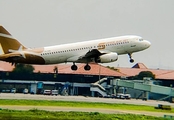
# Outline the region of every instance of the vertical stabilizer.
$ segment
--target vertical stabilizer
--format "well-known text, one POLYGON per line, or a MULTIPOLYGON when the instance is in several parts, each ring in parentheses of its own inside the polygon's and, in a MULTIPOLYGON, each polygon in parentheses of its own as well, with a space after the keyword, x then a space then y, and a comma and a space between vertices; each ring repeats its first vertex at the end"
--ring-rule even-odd
POLYGON ((0 25, 0 55, 4 54, 11 53, 11 51, 15 51, 20 49, 23 48, 21 49, 26 49, 26 47, 25 47, 19 42, 14 38, 13 37, 4 27, 0 25))

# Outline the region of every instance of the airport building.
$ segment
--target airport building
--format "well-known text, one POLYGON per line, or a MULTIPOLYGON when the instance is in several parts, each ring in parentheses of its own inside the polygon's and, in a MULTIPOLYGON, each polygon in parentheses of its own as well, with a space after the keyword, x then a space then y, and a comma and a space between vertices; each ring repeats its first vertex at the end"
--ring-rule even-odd
POLYGON ((91 71, 86 71, 83 69, 85 64, 77 64, 79 70, 75 71, 71 71, 71 64, 63 64, 43 66, 38 65, 34 65, 34 73, 27 75, 21 75, 11 72, 14 67, 9 64, 4 62, 0 62, 0 88, 1 92, 10 92, 14 87, 17 92, 23 92, 24 89, 28 89, 30 93, 39 94, 43 93, 43 90, 50 90, 54 89, 58 90, 60 95, 74 95, 97 96, 106 96, 114 94, 130 94, 134 98, 143 98, 145 97, 149 99, 155 99, 168 98, 173 96, 173 89, 172 87, 174 83, 174 71, 172 70, 148 69, 144 64, 140 63, 135 64, 132 68, 125 68, 119 67, 110 69, 110 68, 97 64, 91 64, 91 71), (145 79, 147 80, 133 80, 132 78, 140 73, 142 71, 151 71, 155 76, 155 80, 145 79), (58 70, 56 74, 54 70, 57 66, 58 70), (155 84, 162 85, 157 87, 155 84))

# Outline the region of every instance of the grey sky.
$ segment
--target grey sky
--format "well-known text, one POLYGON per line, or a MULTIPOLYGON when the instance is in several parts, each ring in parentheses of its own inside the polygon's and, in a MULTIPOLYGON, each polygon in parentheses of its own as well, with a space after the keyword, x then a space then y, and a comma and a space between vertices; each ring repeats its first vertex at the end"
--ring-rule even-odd
POLYGON ((133 58, 136 60, 134 64, 129 63, 128 55, 119 56, 119 60, 111 64, 104 64, 107 65, 125 67, 129 67, 134 65, 135 63, 140 62, 144 63, 147 67, 151 68, 170 69, 174 69, 174 53, 173 55, 174 47, 174 6, 174 0, 12 0, 0 0, 0 23, 16 38, 23 44, 28 47, 39 47, 58 44, 81 41, 91 40, 95 39, 119 36, 126 35, 137 35, 141 36, 145 39, 149 40, 153 44, 150 48, 144 51, 137 53, 133 54, 133 58))

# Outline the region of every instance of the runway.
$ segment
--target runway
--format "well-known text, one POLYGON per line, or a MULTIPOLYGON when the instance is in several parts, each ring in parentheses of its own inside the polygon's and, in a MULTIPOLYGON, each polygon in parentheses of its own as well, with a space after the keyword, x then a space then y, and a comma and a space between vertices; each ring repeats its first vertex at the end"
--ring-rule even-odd
MULTIPOLYGON (((174 107, 174 105, 171 103, 160 101, 154 101, 150 100, 146 101, 132 99, 130 100, 125 100, 106 98, 97 98, 93 97, 75 96, 48 96, 40 95, 22 94, 3 93, 0 94, 0 99, 19 99, 38 100, 44 100, 67 101, 78 101, 89 102, 93 102, 112 103, 118 103, 142 105, 155 106, 156 106, 159 104, 167 105, 171 105, 171 107, 174 107)), ((174 116, 174 113, 167 113, 142 111, 134 110, 129 110, 111 109, 93 108, 88 108, 72 107, 68 107, 50 106, 27 106, 25 105, 21 106, 13 105, 0 105, 0 108, 5 109, 24 110, 36 109, 52 111, 74 111, 93 112, 97 112, 111 114, 123 114, 127 113, 132 114, 140 114, 154 116, 162 117, 165 115, 170 115, 174 116)))

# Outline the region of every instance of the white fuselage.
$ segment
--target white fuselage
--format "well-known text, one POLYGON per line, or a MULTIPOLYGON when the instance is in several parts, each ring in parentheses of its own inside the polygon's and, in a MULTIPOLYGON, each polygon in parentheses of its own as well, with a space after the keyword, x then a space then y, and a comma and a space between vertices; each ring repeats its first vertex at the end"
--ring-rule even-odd
POLYGON ((45 64, 53 64, 67 62, 75 62, 79 57, 83 57, 87 52, 93 49, 97 49, 98 50, 102 53, 107 53, 114 52, 118 54, 119 55, 123 54, 127 54, 144 50, 150 46, 150 42, 147 41, 138 36, 120 36, 122 37, 117 37, 104 39, 94 40, 90 41, 80 42, 68 44, 58 45, 54 46, 44 47, 44 50, 42 54, 41 52, 41 57, 45 60, 45 64))

